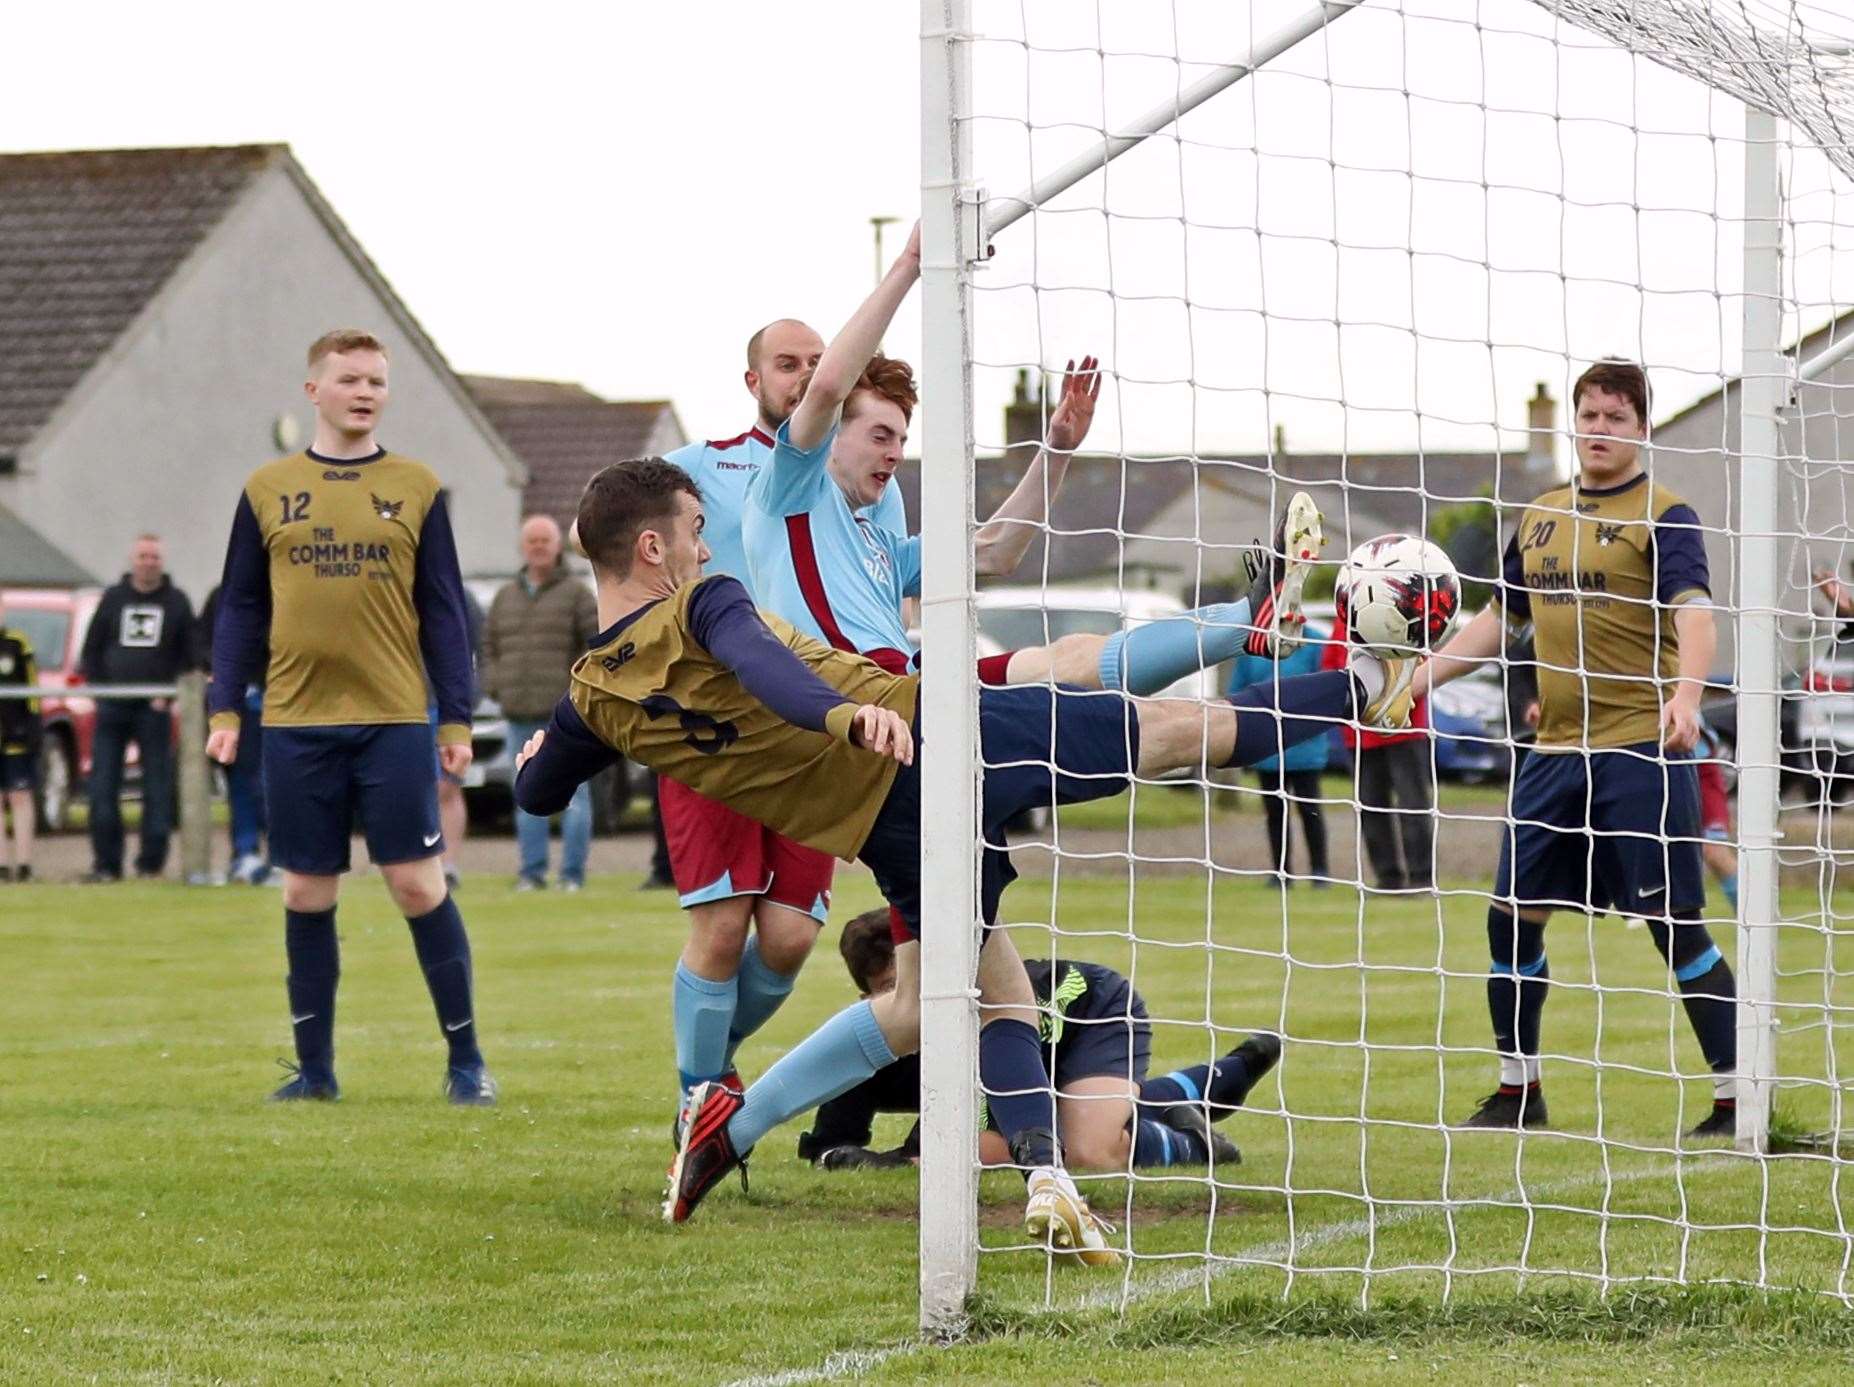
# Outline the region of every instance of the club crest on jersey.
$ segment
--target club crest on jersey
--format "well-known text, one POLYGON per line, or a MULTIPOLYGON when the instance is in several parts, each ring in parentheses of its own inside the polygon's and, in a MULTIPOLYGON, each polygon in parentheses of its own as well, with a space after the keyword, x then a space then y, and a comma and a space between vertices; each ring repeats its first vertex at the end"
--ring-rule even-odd
POLYGON ((390 501, 382 499, 375 494, 370 493, 371 504, 376 513, 384 520, 397 520, 404 503, 400 501, 390 501))
POLYGON ((855 522, 866 551, 861 564, 872 580, 886 585, 892 582, 894 574, 892 561, 888 552, 873 536, 873 528, 868 520, 861 516, 855 516, 855 522))
POLYGON ((1622 528, 1621 524, 1607 524, 1599 522, 1596 526, 1596 541, 1601 546, 1609 546, 1615 543, 1621 536, 1622 528))

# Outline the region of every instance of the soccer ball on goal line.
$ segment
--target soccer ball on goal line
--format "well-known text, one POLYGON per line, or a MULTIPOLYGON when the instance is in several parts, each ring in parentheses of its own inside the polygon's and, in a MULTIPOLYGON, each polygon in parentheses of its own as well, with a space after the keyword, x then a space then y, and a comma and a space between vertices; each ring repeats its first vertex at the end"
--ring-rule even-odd
POLYGON ((1367 541, 1352 552, 1340 574, 1335 593, 1335 605, 1353 643, 1379 654, 1405 656, 1438 648, 1448 637, 1459 612, 1461 599, 1458 574, 1447 554, 1435 543, 1408 534, 1389 534, 1367 541))

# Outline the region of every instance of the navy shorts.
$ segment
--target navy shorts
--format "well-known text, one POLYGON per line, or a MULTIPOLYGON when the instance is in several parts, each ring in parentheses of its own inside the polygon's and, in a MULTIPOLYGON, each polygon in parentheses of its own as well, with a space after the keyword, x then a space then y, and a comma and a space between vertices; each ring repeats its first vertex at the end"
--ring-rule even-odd
POLYGON ((1105 1076, 1129 1079, 1136 1084, 1144 1081, 1150 1068, 1151 1028, 1144 1001, 1123 975, 1111 974, 1111 983, 1089 968, 1090 988, 1069 1007, 1056 1041, 1051 1075, 1057 1089, 1082 1078, 1105 1076))
MULTIPOLYGON (((1026 685, 981 688, 979 700, 983 780, 981 827, 986 845, 981 872, 981 914, 987 926, 995 922, 1002 891, 1016 876, 1006 849, 1005 827, 1026 810, 1108 797, 1124 791, 1138 759, 1138 724, 1133 702, 1118 693, 1026 685)), ((901 767, 859 857, 871 868, 881 891, 915 939, 920 936, 920 767, 923 753, 916 716, 917 754, 915 765, 901 767)))
POLYGON ((350 836, 357 820, 373 862, 384 865, 430 858, 445 851, 437 806, 437 766, 435 744, 428 725, 402 724, 264 728, 264 759, 271 862, 285 870, 310 875, 334 875, 350 868, 350 836))
POLYGON ((0 751, 0 792, 18 792, 32 790, 37 787, 37 755, 31 751, 0 751))
POLYGON ((1704 904, 1697 773, 1691 761, 1661 762, 1658 743, 1589 752, 1536 752, 1526 757, 1514 782, 1495 886, 1495 896, 1526 905, 1659 918, 1669 912, 1698 909, 1704 904))
POLYGON ((37 788, 38 760, 36 751, 28 748, 18 750, 0 749, 0 792, 21 792, 37 788))

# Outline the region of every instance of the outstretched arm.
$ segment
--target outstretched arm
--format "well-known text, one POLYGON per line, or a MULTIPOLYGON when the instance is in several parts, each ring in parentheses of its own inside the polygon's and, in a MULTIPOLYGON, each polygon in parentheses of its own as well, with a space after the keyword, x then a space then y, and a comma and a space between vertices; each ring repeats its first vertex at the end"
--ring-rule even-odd
POLYGON ((861 305, 827 347, 798 406, 786 427, 790 444, 800 452, 808 452, 819 445, 840 420, 842 408, 879 345, 895 313, 920 275, 920 228, 917 222, 905 247, 873 293, 861 305))
POLYGON ((1072 456, 1086 438, 1099 396, 1102 379, 1097 358, 1085 355, 1078 370, 1073 359, 1067 364, 1059 402, 1051 417, 1044 445, 1016 487, 975 535, 975 563, 978 576, 1003 576, 1014 572, 1031 542, 1047 520, 1049 506, 1062 487, 1072 456))
POLYGON ((732 578, 720 577, 708 580, 689 602, 690 633, 716 658, 731 669, 746 690, 784 721, 798 727, 821 732, 906 763, 913 762, 912 734, 906 722, 894 711, 874 705, 856 705, 823 681, 766 627, 742 585, 732 578))
POLYGON ((1498 604, 1490 604, 1479 613, 1440 650, 1436 652, 1415 674, 1412 689, 1413 698, 1424 698, 1436 687, 1469 673, 1500 654, 1504 644, 1503 622, 1498 604))
POLYGON ((1503 653, 1505 642, 1505 621, 1523 622, 1530 619, 1530 593, 1524 583, 1524 570, 1516 532, 1504 551, 1501 580, 1496 591, 1495 599, 1417 670, 1412 683, 1412 699, 1424 698, 1436 687, 1467 674, 1503 653))
POLYGON ((533 734, 517 754, 514 796, 518 807, 531 814, 545 817, 565 810, 578 787, 618 760, 618 753, 598 738, 585 724, 568 695, 558 701, 547 728, 533 734))

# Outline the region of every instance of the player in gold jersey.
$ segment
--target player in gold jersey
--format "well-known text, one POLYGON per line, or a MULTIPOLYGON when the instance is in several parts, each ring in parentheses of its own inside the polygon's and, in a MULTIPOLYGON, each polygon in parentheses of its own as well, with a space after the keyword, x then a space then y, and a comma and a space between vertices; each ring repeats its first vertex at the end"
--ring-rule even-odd
MULTIPOLYGON (((1509 624, 1534 624, 1540 711, 1537 744, 1516 775, 1487 928, 1492 952, 1487 997, 1501 1066, 1499 1087, 1463 1125, 1516 1129, 1547 1125, 1539 1062, 1541 1018, 1549 983, 1543 929, 1554 908, 1643 917, 1677 984, 1713 1079, 1714 1107, 1688 1135, 1703 1140, 1734 1134, 1735 979, 1699 915, 1704 901, 1697 775, 1691 757, 1699 735, 1699 701, 1717 642, 1700 521, 1690 507, 1650 477, 1643 463, 1650 400, 1645 373, 1633 363, 1605 359, 1582 374, 1572 392, 1580 471, 1573 483, 1546 493, 1526 508, 1506 553, 1500 601, 1509 624)), ((1413 687, 1419 696, 1499 655, 1502 645, 1500 613, 1490 604, 1418 673, 1413 687)))
MULTIPOLYGON (((920 781, 913 748, 920 676, 890 673, 859 654, 832 649, 755 610, 743 586, 724 574, 704 579, 701 493, 689 475, 659 458, 608 466, 588 484, 576 524, 580 545, 593 563, 604 631, 574 669, 569 694, 520 755, 516 800, 531 813, 552 813, 589 777, 624 754, 809 846, 865 862, 913 937, 896 950, 897 988, 840 1012, 742 1094, 719 1082, 697 1086, 673 1174, 665 1214, 679 1223, 766 1132, 916 1049, 919 1041, 920 781)), ((1249 764, 1327 728, 1359 707, 1375 725, 1395 725, 1408 715, 1408 674, 1361 653, 1349 668, 1252 687, 1227 702, 1131 699, 1123 693, 1031 685, 980 690, 983 759, 981 912, 989 925, 1012 873, 1003 826, 1029 807, 1112 796, 1129 782, 1189 766, 1249 764)), ((1007 933, 991 931, 979 953, 978 984, 987 1027, 1013 1027, 1020 1043, 988 1046, 987 1100, 1017 1164, 1029 1172, 1029 1232, 1097 1262, 1114 1259, 1099 1226, 1061 1167, 1031 985, 1007 933)))
POLYGON ((349 837, 356 816, 396 906, 405 915, 449 1051, 444 1090, 459 1105, 491 1105, 497 1092, 477 1045, 469 939, 444 877, 436 789, 438 770, 460 776, 470 762, 472 659, 462 583, 444 495, 431 469, 379 447, 374 433, 388 397, 388 357, 377 337, 344 329, 326 334, 309 348, 306 393, 317 411, 314 444, 254 471, 238 504, 227 554, 214 636, 208 754, 227 765, 237 757, 240 703, 268 637, 270 656, 262 718, 271 855, 283 872, 289 998, 297 1059, 294 1076, 272 1095, 277 1100, 334 1099, 333 1024, 339 961, 334 919, 340 874, 349 868, 349 837), (436 753, 428 719, 427 672, 440 717, 436 753))

